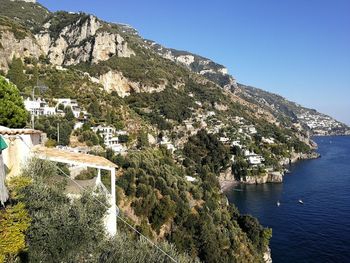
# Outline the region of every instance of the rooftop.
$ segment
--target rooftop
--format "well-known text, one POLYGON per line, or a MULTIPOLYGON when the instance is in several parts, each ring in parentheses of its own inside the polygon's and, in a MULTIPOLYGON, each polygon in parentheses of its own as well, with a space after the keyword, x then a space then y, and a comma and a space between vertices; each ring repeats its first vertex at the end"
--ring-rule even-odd
POLYGON ((42 132, 38 130, 30 129, 17 129, 9 128, 4 126, 0 126, 0 135, 13 135, 30 134, 41 134, 42 132))
POLYGON ((73 152, 65 150, 59 150, 61 149, 42 147, 44 146, 37 146, 33 147, 32 151, 38 158, 47 160, 75 165, 82 165, 96 168, 101 169, 110 169, 117 168, 117 165, 103 157, 94 155, 73 152))

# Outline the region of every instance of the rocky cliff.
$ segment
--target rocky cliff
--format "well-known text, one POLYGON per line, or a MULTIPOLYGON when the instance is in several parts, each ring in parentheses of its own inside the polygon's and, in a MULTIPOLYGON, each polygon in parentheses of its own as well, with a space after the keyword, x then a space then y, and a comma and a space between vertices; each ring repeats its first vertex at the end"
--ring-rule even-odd
POLYGON ((237 88, 237 83, 234 77, 228 74, 228 69, 224 66, 217 63, 209 59, 186 51, 182 51, 165 47, 153 41, 149 40, 144 40, 146 45, 157 53, 165 58, 183 65, 192 71, 199 74, 204 76, 210 80, 216 83, 225 89, 233 91, 237 88))
POLYGON ((95 64, 101 61, 107 61, 111 56, 128 57, 135 55, 134 51, 128 48, 128 44, 121 35, 104 30, 105 23, 99 20, 93 15, 60 13, 54 16, 45 23, 41 31, 34 35, 52 64, 68 66, 86 62, 90 62, 95 64), (61 19, 64 19, 63 24, 61 19))
POLYGON ((107 23, 91 15, 80 13, 73 13, 61 12, 51 13, 46 9, 38 4, 23 2, 21 8, 37 14, 35 18, 30 17, 26 12, 18 12, 19 7, 6 0, 0 0, 0 3, 8 9, 16 11, 12 13, 0 11, 0 15, 6 15, 25 25, 29 25, 32 32, 26 32, 27 37, 18 40, 18 31, 10 31, 2 35, 0 50, 0 69, 7 72, 9 64, 13 56, 25 57, 30 56, 37 57, 42 54, 47 57, 51 64, 67 67, 85 65, 83 70, 91 73, 108 92, 115 91, 123 98, 134 92, 158 92, 163 90, 167 85, 176 87, 176 83, 183 83, 183 77, 164 74, 165 70, 153 69, 158 66, 172 68, 174 67, 162 62, 155 64, 154 60, 160 62, 158 56, 177 64, 202 77, 195 80, 203 83, 209 80, 235 95, 236 101, 253 109, 255 113, 274 123, 292 127, 299 131, 308 130, 315 135, 350 134, 350 127, 316 111, 308 109, 274 94, 244 85, 238 84, 233 76, 229 74, 227 68, 207 58, 188 52, 164 47, 153 41, 143 39, 134 28, 128 25, 107 23), (130 75, 132 67, 137 68, 142 67, 145 72, 136 72, 138 76, 130 75), (127 61, 121 59, 136 57, 138 59, 127 61))
POLYGON ((270 172, 263 174, 259 176, 245 176, 240 179, 241 184, 242 183, 249 184, 256 184, 275 183, 282 183, 283 181, 283 174, 282 172, 278 172, 274 171, 276 172, 270 172))
POLYGON ((5 18, 0 17, 0 69, 6 73, 9 69, 9 65, 14 57, 22 58, 27 57, 31 57, 40 58, 38 57, 44 53, 40 46, 35 39, 32 34, 18 24, 5 18))

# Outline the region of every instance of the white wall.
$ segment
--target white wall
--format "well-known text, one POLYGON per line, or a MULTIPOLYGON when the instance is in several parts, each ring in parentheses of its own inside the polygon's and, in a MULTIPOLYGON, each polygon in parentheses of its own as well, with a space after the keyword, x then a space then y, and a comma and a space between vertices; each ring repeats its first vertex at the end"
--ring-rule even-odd
POLYGON ((41 134, 37 133, 33 134, 9 135, 4 135, 3 137, 8 146, 8 148, 3 151, 3 156, 6 169, 7 167, 7 172, 9 177, 19 175, 20 173, 21 167, 25 164, 26 160, 30 157, 30 152, 32 147, 41 143, 41 134))

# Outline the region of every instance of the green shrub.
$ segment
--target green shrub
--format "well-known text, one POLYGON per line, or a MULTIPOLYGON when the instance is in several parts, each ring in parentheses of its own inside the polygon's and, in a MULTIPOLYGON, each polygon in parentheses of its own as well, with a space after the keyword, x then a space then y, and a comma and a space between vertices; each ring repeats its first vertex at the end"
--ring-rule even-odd
POLYGON ((18 89, 12 84, 7 82, 4 77, 0 76, 0 125, 12 128, 23 128, 25 125, 29 115, 27 111, 25 110, 22 98, 20 96, 18 89))

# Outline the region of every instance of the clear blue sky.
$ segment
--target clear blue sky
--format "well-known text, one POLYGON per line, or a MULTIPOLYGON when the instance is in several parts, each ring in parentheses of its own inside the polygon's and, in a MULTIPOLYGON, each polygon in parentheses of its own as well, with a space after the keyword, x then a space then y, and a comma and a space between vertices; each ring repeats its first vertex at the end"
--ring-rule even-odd
POLYGON ((129 24, 136 28, 143 37, 154 40, 168 47, 185 50, 205 56, 228 67, 231 74, 240 82, 280 94, 291 100, 328 114, 350 125, 350 0, 243 0, 237 1, 231 0, 203 1, 179 0, 173 1, 157 0, 40 0, 38 1, 51 10, 82 11, 94 14, 107 21, 125 23, 129 24))

